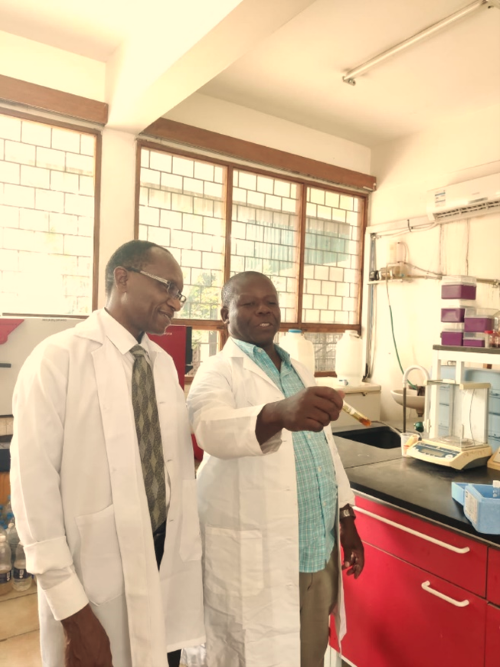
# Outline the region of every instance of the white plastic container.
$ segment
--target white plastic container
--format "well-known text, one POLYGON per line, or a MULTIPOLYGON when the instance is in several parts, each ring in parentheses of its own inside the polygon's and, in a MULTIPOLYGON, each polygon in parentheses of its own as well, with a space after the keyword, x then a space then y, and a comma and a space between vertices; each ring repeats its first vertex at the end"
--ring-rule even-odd
POLYGON ((303 335, 301 330, 295 329, 291 329, 282 337, 280 337, 279 345, 290 354, 291 358, 296 360, 303 364, 313 375, 315 371, 315 359, 314 346, 312 342, 306 340, 303 335))
POLYGON ((336 356, 335 369, 338 380, 345 380, 349 386, 357 386, 362 383, 363 373, 362 367, 363 359, 363 342, 355 330, 346 330, 339 341, 336 346, 336 356))

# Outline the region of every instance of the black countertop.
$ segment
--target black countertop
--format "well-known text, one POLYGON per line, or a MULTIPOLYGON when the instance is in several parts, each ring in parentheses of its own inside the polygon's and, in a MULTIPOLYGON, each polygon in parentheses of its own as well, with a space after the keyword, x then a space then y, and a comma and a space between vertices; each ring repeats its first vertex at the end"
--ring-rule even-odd
POLYGON ((500 535, 489 535, 478 533, 463 513, 463 507, 451 497, 451 482, 486 484, 491 484, 495 479, 500 481, 500 472, 484 467, 468 470, 460 471, 411 458, 402 458, 400 448, 390 449, 383 449, 346 439, 335 433, 336 429, 332 429, 336 444, 342 461, 353 490, 361 492, 380 500, 467 533, 483 541, 500 546, 500 535))

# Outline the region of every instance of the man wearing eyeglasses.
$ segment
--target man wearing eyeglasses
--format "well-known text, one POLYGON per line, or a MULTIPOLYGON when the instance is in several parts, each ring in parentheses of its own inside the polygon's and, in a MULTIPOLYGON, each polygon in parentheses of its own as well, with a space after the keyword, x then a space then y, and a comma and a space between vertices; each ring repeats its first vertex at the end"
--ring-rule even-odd
POLYGON ((130 241, 117 249, 106 266, 106 308, 93 313, 85 322, 45 340, 33 351, 20 372, 14 395, 15 431, 12 448, 12 500, 20 537, 25 547, 28 570, 37 575, 43 667, 178 667, 181 648, 204 642, 201 554, 192 447, 185 403, 172 359, 147 337, 147 333, 163 334, 184 301, 182 269, 168 250, 147 241, 130 241))

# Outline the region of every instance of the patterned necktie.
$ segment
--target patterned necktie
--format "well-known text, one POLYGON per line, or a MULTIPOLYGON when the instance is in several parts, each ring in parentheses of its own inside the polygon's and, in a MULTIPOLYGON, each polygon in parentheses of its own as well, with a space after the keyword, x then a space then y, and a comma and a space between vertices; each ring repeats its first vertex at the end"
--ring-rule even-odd
POLYGON ((166 520, 166 493, 163 451, 153 375, 152 369, 146 357, 148 352, 139 345, 135 345, 130 351, 135 357, 132 376, 132 400, 141 461, 145 487, 153 532, 166 520))

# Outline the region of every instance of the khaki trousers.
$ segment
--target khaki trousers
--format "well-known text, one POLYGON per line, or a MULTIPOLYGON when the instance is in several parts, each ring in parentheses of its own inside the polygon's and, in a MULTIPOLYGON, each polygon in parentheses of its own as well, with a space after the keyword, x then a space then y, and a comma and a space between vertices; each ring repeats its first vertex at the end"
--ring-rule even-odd
POLYGON ((300 614, 301 628, 300 632, 301 646, 301 667, 323 667, 325 653, 328 647, 329 629, 329 617, 336 605, 338 593, 338 550, 336 545, 324 570, 313 573, 300 573, 299 578, 300 600, 300 614))

